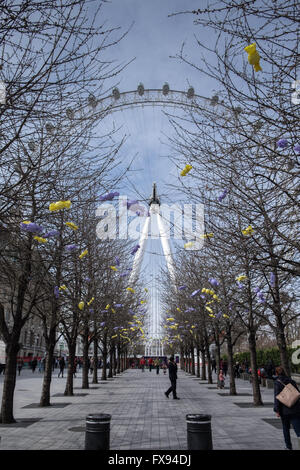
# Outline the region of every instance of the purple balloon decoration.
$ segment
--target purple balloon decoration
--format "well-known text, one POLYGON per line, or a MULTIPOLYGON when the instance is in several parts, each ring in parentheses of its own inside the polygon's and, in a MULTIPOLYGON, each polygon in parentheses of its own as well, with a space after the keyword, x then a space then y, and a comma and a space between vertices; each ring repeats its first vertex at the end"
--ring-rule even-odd
POLYGON ((179 286, 178 289, 179 290, 183 290, 187 288, 187 286, 185 285, 181 285, 183 286, 179 286))
POLYGON ((138 245, 135 246, 131 252, 131 255, 133 255, 137 252, 140 247, 139 243, 138 245))
POLYGON ((120 260, 118 256, 115 257, 115 262, 116 266, 120 266, 120 260))
POLYGON ((71 252, 78 249, 78 246, 73 244, 69 245, 66 245, 65 249, 70 252, 71 252))
POLYGON ((256 288, 255 291, 260 302, 263 303, 265 302, 264 295, 263 297, 263 292, 258 288, 256 288))
POLYGON ((271 271, 270 278, 270 283, 271 287, 273 287, 274 289, 275 285, 275 281, 276 277, 274 273, 272 272, 271 271))
POLYGON ((54 288, 54 294, 56 298, 59 298, 59 288, 60 287, 56 286, 54 288))
POLYGON ((219 282, 215 279, 214 278, 210 278, 209 280, 210 284, 216 287, 219 286, 219 282))
POLYGON ((206 296, 203 294, 200 295, 200 297, 205 300, 206 300, 206 296))
POLYGON ((105 322, 101 322, 100 325, 101 326, 105 326, 105 322))
POLYGON ((199 293, 200 291, 200 289, 196 290, 191 294, 191 297, 193 297, 199 293))
POLYGON ((283 149, 287 147, 288 143, 289 142, 285 139, 281 139, 277 141, 277 147, 282 148, 283 148, 283 149))
POLYGON ((228 192, 228 190, 226 189, 219 195, 218 199, 220 203, 226 196, 228 192))
POLYGON ((90 282, 92 280, 88 277, 84 277, 86 278, 84 279, 86 282, 90 282))
POLYGON ((217 320, 218 319, 222 316, 222 312, 218 312, 218 314, 216 316, 217 320))
POLYGON ((138 201, 137 200, 133 200, 131 201, 127 201, 127 206, 128 210, 132 205, 138 204, 138 201))
POLYGON ((117 308, 119 308, 123 307, 123 304, 115 304, 114 306, 117 308))
POLYGON ((243 284, 239 282, 237 282, 238 288, 243 289, 245 287, 244 284, 243 284))
POLYGON ((300 154, 300 144, 296 144, 294 147, 294 151, 299 154, 300 154))
POLYGON ((24 224, 23 221, 20 225, 20 228, 25 231, 33 233, 40 233, 44 232, 44 228, 33 222, 28 223, 30 224, 24 224))
POLYGON ((43 236, 46 238, 47 238, 59 236, 60 232, 57 230, 52 230, 50 231, 43 236))
POLYGON ((109 201, 115 199, 113 198, 119 196, 119 193, 117 192, 111 192, 103 196, 100 196, 100 201, 109 201))
POLYGON ((185 313, 187 313, 191 312, 195 310, 193 307, 189 307, 189 308, 185 310, 185 313))

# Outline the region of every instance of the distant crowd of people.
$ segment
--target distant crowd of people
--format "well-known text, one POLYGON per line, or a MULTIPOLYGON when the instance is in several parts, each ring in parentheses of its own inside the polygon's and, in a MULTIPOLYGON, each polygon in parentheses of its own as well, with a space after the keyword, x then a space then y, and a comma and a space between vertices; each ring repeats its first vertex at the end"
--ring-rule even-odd
MULTIPOLYGON (((35 374, 36 368, 40 374, 45 371, 45 365, 46 357, 33 357, 31 358, 19 358, 17 361, 17 367, 18 375, 22 375, 21 374, 22 369, 26 366, 35 374)), ((68 359, 63 356, 56 357, 55 355, 52 361, 52 371, 55 371, 55 369, 59 368, 59 372, 58 377, 63 377, 64 370, 68 364, 68 359)), ((103 365, 101 357, 97 360, 97 364, 95 364, 95 360, 93 356, 92 358, 88 358, 88 367, 90 374, 92 374, 95 366, 100 369, 103 365)), ((80 357, 75 357, 73 368, 73 373, 76 378, 76 371, 83 367, 83 359, 80 357)), ((0 363, 0 374, 5 372, 5 364, 0 363)), ((109 361, 106 366, 109 367, 109 361)))
POLYGON ((151 372, 153 368, 156 370, 156 374, 159 374, 160 369, 162 369, 165 375, 168 368, 167 361, 166 359, 159 358, 153 359, 152 357, 146 358, 143 355, 138 364, 138 361, 134 361, 130 364, 132 368, 139 367, 143 373, 148 366, 149 371, 151 372))
MULTIPOLYGON (((259 367, 257 371, 259 379, 264 378, 270 378, 270 379, 274 378, 275 372, 275 366, 271 358, 264 366, 259 367)), ((243 363, 236 362, 233 367, 234 377, 236 378, 240 378, 241 374, 246 373, 251 374, 252 371, 250 365, 246 359, 243 363)), ((219 374, 221 370, 226 378, 228 371, 228 365, 227 360, 221 358, 220 363, 220 367, 219 374)), ((211 362, 211 368, 213 372, 217 373, 217 364, 215 359, 213 358, 211 362)))

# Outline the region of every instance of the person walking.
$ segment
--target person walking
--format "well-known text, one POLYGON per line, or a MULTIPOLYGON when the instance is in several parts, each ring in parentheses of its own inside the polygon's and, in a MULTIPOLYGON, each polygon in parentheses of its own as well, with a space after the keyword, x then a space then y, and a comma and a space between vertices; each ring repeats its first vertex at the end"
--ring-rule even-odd
POLYGON ((267 378, 272 379, 275 372, 275 369, 274 364, 272 359, 269 359, 265 367, 266 375, 267 373, 267 378))
POLYGON ((38 359, 34 358, 31 363, 31 368, 33 373, 34 373, 37 366, 37 360, 38 359))
POLYGON ((59 367, 60 371, 58 375, 59 378, 60 376, 60 374, 62 374, 62 378, 63 378, 63 374, 65 366, 65 362, 64 357, 60 357, 59 360, 59 367))
POLYGON ((299 392, 296 382, 289 377, 282 366, 278 366, 275 370, 274 391, 274 411, 277 416, 281 418, 283 432, 286 448, 286 450, 292 450, 292 445, 290 435, 290 425, 291 423, 297 436, 300 440, 300 399, 290 408, 281 403, 276 397, 283 389, 288 383, 292 384, 299 392))
POLYGON ((212 359, 211 364, 212 372, 215 372, 216 374, 216 360, 214 359, 212 359))
POLYGON ((145 370, 144 371, 145 368, 145 362, 146 362, 143 356, 140 361, 140 365, 143 373, 145 370))
POLYGON ((150 357, 148 361, 149 369, 150 373, 152 371, 153 361, 154 360, 150 357))
POLYGON ((21 359, 19 359, 17 363, 18 373, 19 377, 21 372, 21 371, 24 365, 24 361, 21 359))
POLYGON ((160 366, 160 361, 158 357, 154 362, 154 366, 156 367, 156 373, 158 376, 159 372, 160 366))
POLYGON ((219 372, 217 388, 223 389, 225 384, 225 378, 223 374, 223 370, 221 368, 219 372))
POLYGON ((177 365, 174 360, 174 355, 170 356, 168 367, 169 369, 169 377, 171 384, 170 388, 165 392, 165 395, 168 399, 171 392, 173 393, 173 399, 175 399, 179 400, 181 398, 177 397, 176 387, 177 375, 177 365))
POLYGON ((236 378, 240 378, 240 366, 239 362, 236 362, 235 366, 234 367, 234 377, 236 378))
POLYGON ((89 366, 90 374, 93 374, 94 366, 94 358, 92 357, 89 361, 89 366))

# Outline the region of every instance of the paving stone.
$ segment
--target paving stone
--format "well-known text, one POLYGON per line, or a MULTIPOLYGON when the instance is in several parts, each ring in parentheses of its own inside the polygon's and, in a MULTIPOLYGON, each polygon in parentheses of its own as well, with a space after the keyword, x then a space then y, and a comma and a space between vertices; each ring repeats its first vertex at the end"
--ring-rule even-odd
MULTIPOLYGON (((140 449, 187 450, 187 430, 186 415, 190 413, 209 413, 212 417, 212 432, 214 449, 244 449, 257 450, 262 449, 275 450, 284 448, 281 421, 277 419, 275 425, 273 408, 273 390, 261 389, 265 406, 254 408, 251 398, 244 402, 242 397, 252 397, 252 385, 240 379, 236 380, 237 396, 229 396, 229 386, 222 390, 216 388, 216 375, 213 374, 213 384, 179 370, 177 386, 178 394, 181 400, 166 399, 164 393, 171 384, 167 375, 144 372, 130 369, 119 375, 106 381, 99 380, 88 389, 81 389, 81 370, 74 379, 74 397, 66 397, 64 393, 66 378, 58 378, 56 369, 51 384, 51 399, 57 397, 53 407, 33 408, 39 403, 42 386, 42 374, 34 374, 30 371, 24 371, 17 377, 14 407, 17 425, 0 425, 6 428, 1 434, 1 450, 84 450, 84 445, 86 416, 91 413, 111 413, 110 440, 110 450, 127 449, 140 449), (30 435, 24 433, 24 426, 30 426, 30 435)), ((0 396, 4 380, 0 375, 0 396)))

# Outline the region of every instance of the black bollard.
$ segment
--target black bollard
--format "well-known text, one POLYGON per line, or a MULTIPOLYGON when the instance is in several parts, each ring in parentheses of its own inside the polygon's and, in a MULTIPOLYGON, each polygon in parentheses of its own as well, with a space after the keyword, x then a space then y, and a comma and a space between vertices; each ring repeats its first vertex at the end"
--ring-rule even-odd
POLYGON ((86 418, 86 423, 85 446, 85 450, 109 450, 110 446, 110 426, 111 414, 89 414, 86 418))
POLYGON ((211 415, 203 414, 186 414, 187 430, 187 436, 188 450, 212 450, 213 448, 212 442, 211 423, 211 415))

